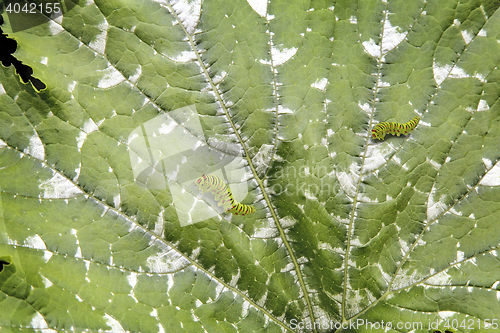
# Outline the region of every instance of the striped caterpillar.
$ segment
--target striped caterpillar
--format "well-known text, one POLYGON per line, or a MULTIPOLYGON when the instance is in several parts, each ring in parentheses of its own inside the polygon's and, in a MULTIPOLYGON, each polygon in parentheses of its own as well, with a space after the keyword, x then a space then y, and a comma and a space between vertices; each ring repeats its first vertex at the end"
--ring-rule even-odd
POLYGON ((406 135, 409 132, 413 131, 419 122, 420 118, 417 116, 412 119, 406 123, 401 124, 396 122, 382 122, 376 125, 372 130, 372 138, 375 139, 383 140, 386 134, 390 134, 399 136, 402 134, 406 135))
POLYGON ((206 175, 204 174, 196 180, 196 183, 203 194, 208 191, 213 193, 215 198, 218 202, 218 206, 223 205, 224 209, 228 212, 230 212, 236 215, 244 215, 249 214, 255 212, 255 208, 252 206, 242 204, 235 201, 231 192, 227 185, 218 177, 214 175, 206 175))

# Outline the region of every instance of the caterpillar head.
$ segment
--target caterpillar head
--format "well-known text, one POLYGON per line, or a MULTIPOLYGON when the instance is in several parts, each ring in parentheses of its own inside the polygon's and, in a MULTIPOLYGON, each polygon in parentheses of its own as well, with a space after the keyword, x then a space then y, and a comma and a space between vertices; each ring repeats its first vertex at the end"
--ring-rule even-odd
POLYGON ((207 177, 204 173, 202 176, 197 179, 195 183, 196 183, 196 184, 199 188, 199 189, 204 191, 204 185, 207 181, 207 177))
POLYGON ((372 129, 372 138, 375 139, 383 140, 385 136, 385 135, 384 131, 380 131, 376 129, 372 129))

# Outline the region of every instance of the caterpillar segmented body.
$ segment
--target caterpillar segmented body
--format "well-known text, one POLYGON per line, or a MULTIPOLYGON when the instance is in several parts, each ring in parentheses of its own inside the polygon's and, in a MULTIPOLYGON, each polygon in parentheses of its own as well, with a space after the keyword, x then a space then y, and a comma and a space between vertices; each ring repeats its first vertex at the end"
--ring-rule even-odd
POLYGON ((372 130, 372 138, 375 139, 383 140, 386 134, 390 134, 399 136, 403 133, 405 135, 414 130, 419 122, 420 118, 417 116, 412 119, 406 123, 401 124, 396 122, 382 122, 376 125, 372 130))
POLYGON ((218 202, 218 206, 223 206, 226 211, 232 213, 236 215, 246 215, 255 212, 255 208, 252 206, 242 204, 235 201, 232 194, 230 190, 225 183, 218 177, 214 175, 206 175, 204 174, 195 181, 202 193, 208 192, 213 192, 215 198, 218 202))

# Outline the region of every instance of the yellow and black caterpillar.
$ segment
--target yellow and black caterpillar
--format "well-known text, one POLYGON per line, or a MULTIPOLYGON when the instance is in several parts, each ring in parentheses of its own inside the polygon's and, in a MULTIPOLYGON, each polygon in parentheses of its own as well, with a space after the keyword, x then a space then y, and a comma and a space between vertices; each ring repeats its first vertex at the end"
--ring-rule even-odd
POLYGON ((214 175, 206 175, 204 174, 196 180, 196 184, 197 184, 202 193, 209 191, 213 193, 215 198, 219 203, 218 204, 220 207, 222 205, 227 212, 230 212, 236 215, 246 215, 255 212, 255 208, 252 206, 242 204, 235 201, 232 194, 230 190, 224 182, 218 177, 214 175))
POLYGON ((375 139, 383 140, 386 134, 390 134, 399 136, 402 134, 406 135, 409 132, 413 131, 419 122, 420 118, 417 116, 412 119, 406 123, 401 124, 396 122, 382 122, 376 125, 372 130, 372 138, 375 139))

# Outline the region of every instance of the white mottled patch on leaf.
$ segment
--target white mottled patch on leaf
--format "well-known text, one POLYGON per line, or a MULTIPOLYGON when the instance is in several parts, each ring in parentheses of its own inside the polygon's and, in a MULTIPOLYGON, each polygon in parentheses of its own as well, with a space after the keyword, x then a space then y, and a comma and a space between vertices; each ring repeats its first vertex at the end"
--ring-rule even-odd
POLYGON ((19 245, 17 241, 18 240, 14 240, 10 238, 7 235, 7 244, 10 245, 17 246, 19 245))
POLYGON ((285 216, 284 218, 280 219, 280 223, 281 227, 285 229, 294 226, 297 222, 298 221, 294 218, 290 216, 285 216))
POLYGON ((366 156, 364 162, 363 172, 368 173, 372 172, 377 169, 381 166, 387 161, 385 155, 390 152, 387 150, 387 146, 379 144, 374 145, 369 145, 367 151, 366 156))
POLYGON ((360 104, 362 103, 358 102, 358 106, 366 113, 369 115, 371 115, 372 109, 368 103, 360 104))
POLYGON ((355 16, 351 16, 349 19, 350 23, 355 24, 357 24, 357 18, 355 16))
POLYGON ((154 232, 155 232, 155 234, 161 237, 163 236, 164 228, 164 218, 163 216, 164 210, 161 210, 156 220, 154 232))
POLYGON ((266 65, 270 65, 273 63, 269 60, 265 59, 261 59, 258 61, 262 64, 266 65))
POLYGON ((390 83, 383 81, 379 78, 377 83, 377 87, 380 88, 385 87, 389 87, 391 86, 390 83))
POLYGON ((292 114, 295 112, 290 109, 286 107, 281 106, 283 105, 278 105, 278 114, 292 114))
POLYGON ((446 206, 443 201, 444 200, 444 196, 443 196, 436 202, 434 202, 434 195, 437 189, 433 188, 429 196, 427 211, 427 221, 430 222, 432 221, 443 212, 445 211, 447 207, 446 206))
POLYGON ((492 169, 490 169, 480 182, 479 184, 483 186, 500 186, 500 164, 497 163, 492 169))
POLYGON ((487 34, 486 30, 482 29, 478 32, 478 36, 485 37, 487 36, 487 34))
POLYGON ((213 84, 218 84, 222 82, 225 77, 227 76, 227 72, 225 71, 221 71, 221 73, 214 76, 212 80, 215 83, 213 84))
POLYGON ((43 198, 48 199, 54 199, 73 198, 83 192, 71 182, 58 173, 54 172, 52 178, 45 181, 41 181, 39 187, 43 192, 43 198))
MULTIPOLYGON (((177 128, 178 124, 174 121, 169 118, 167 119, 168 123, 166 121, 161 124, 158 128, 158 134, 162 135, 166 135, 170 133, 175 129, 177 128)), ((129 144, 131 140, 129 138, 129 144)))
POLYGON ((126 278, 128 282, 132 289, 134 289, 136 285, 138 280, 136 272, 131 272, 126 278))
POLYGON ((417 283, 423 279, 425 278, 425 276, 417 271, 418 270, 401 269, 399 274, 393 278, 392 289, 394 290, 401 289, 406 287, 417 283))
POLYGON ((224 285, 220 284, 217 284, 217 285, 215 289, 215 294, 213 298, 212 297, 210 297, 214 300, 218 299, 225 288, 224 285))
POLYGON ((136 69, 135 73, 131 76, 129 77, 129 81, 134 84, 136 84, 138 81, 142 73, 142 67, 139 65, 136 69))
POLYGON ((485 74, 475 73, 474 72, 473 77, 474 77, 481 81, 483 83, 487 82, 486 81, 486 76, 485 74))
MULTIPOLYGON (((189 34, 193 34, 198 24, 200 18, 201 10, 201 0, 179 0, 177 1, 173 1, 173 8, 177 14, 184 27, 189 34)), ((161 3, 164 1, 156 1, 161 3)))
POLYGON ((47 65, 48 63, 48 58, 46 57, 42 57, 40 61, 41 64, 47 65))
MULTIPOLYGON (((241 276, 241 271, 238 267, 238 271, 236 275, 232 275, 231 281, 229 283, 230 286, 235 287, 236 287, 241 276)), ((258 265, 260 264, 257 262, 255 262, 256 267, 258 265)))
POLYGON ((312 85, 311 83, 311 87, 318 89, 322 91, 325 91, 326 85, 328 84, 328 80, 325 78, 324 78, 316 80, 312 85))
POLYGON ((433 69, 434 79, 436 83, 437 86, 440 86, 443 81, 447 78, 452 69, 452 65, 447 64, 447 65, 442 66, 438 66, 434 61, 433 64, 433 69))
POLYGON ((254 156, 252 160, 258 173, 262 173, 266 171, 266 170, 269 166, 272 159, 274 146, 273 145, 263 144, 260 148, 256 155, 254 156))
POLYGON ((294 56, 298 49, 294 47, 290 48, 287 48, 279 49, 273 46, 271 49, 271 53, 273 58, 273 65, 276 67, 281 65, 286 62, 294 56))
POLYGON ((49 28, 50 32, 52 35, 56 35, 64 31, 64 28, 54 20, 51 20, 47 23, 49 24, 49 28))
POLYGON ((426 241, 425 241, 420 238, 419 238, 417 242, 417 246, 425 246, 427 244, 426 241))
POLYGON ((374 267, 375 266, 378 267, 382 275, 382 276, 386 282, 387 282, 391 281, 392 277, 389 273, 385 271, 380 263, 375 263, 374 267))
POLYGON ((452 317, 456 315, 458 313, 451 311, 439 311, 438 314, 441 318, 445 319, 445 320, 452 317))
POLYGON ((468 32, 467 30, 463 30, 462 32, 461 30, 461 33, 466 44, 469 44, 472 40, 474 36, 473 34, 468 32))
POLYGON ((74 256, 76 258, 83 258, 81 251, 81 248, 78 244, 77 250, 74 256))
POLYGON ((464 260, 464 252, 460 251, 457 251, 456 256, 457 254, 456 259, 457 260, 455 261, 460 262, 464 260))
POLYGON ((45 152, 43 144, 40 139, 38 135, 34 134, 36 135, 31 136, 29 145, 26 149, 25 147, 24 153, 33 157, 39 160, 44 160, 45 158, 45 152))
POLYGON ((75 87, 77 83, 76 81, 72 81, 72 82, 68 84, 67 90, 70 92, 73 92, 75 87))
POLYGON ((404 239, 400 238, 399 240, 399 244, 401 247, 401 252, 404 256, 410 249, 410 247, 408 245, 408 241, 407 243, 404 239))
POLYGON ((103 317, 107 325, 108 325, 111 327, 111 331, 114 332, 119 333, 117 332, 122 332, 124 333, 128 331, 124 330, 120 323, 115 319, 106 313, 103 317))
POLYGON ((482 99, 481 99, 478 104, 477 111, 486 111, 490 109, 490 108, 486 101, 482 99))
POLYGON ((75 229, 71 229, 70 234, 74 235, 76 239, 76 242, 77 250, 74 256, 76 258, 83 258, 82 256, 81 249, 79 241, 77 237, 77 230, 75 229))
POLYGON ((44 284, 45 288, 48 288, 52 286, 53 284, 50 280, 43 276, 41 276, 42 280, 42 281, 44 284))
POLYGON ((35 311, 35 313, 32 318, 31 321, 31 327, 29 328, 36 330, 42 330, 43 333, 54 332, 58 332, 49 328, 43 316, 37 311, 35 311))
POLYGON ((114 207, 118 208, 119 206, 120 208, 121 202, 121 198, 120 194, 115 194, 113 197, 113 203, 114 207))
POLYGON ((449 211, 449 212, 447 213, 456 215, 461 216, 463 215, 462 212, 456 210, 455 207, 452 207, 449 211))
POLYGON ((457 66, 454 66, 451 70, 449 74, 449 77, 452 78, 456 78, 460 79, 461 78, 466 78, 470 76, 465 72, 465 70, 457 66))
POLYGON ((50 260, 53 255, 53 253, 49 251, 44 251, 44 260, 46 263, 50 260))
POLYGON ((92 133, 90 132, 98 131, 98 127, 93 120, 89 118, 84 124, 83 127, 83 131, 88 134, 92 133))
MULTIPOLYGON (((311 186, 304 188, 304 195, 307 199, 312 200, 318 201, 317 200, 319 199, 316 197, 317 191, 318 193, 316 186, 313 187, 311 186), (311 190, 311 188, 313 188, 316 190, 311 190)), ((311 184, 314 185, 316 184, 311 184)))
POLYGON ((482 158, 482 160, 487 169, 491 169, 493 165, 491 160, 490 160, 486 158, 482 158))
POLYGON ((194 51, 182 51, 181 53, 174 57, 169 58, 176 62, 185 63, 190 62, 194 60, 196 60, 196 55, 194 51))
POLYGON ((99 88, 106 89, 117 85, 122 82, 126 80, 124 76, 118 71, 113 67, 110 65, 107 69, 97 72, 102 72, 102 78, 99 80, 98 85, 99 88))
POLYGON ((321 140, 321 145, 324 146, 328 148, 328 141, 326 137, 323 137, 321 140))
POLYGON ((109 27, 108 23, 105 19, 104 21, 100 23, 97 27, 101 32, 89 43, 89 47, 99 54, 104 54, 105 52, 106 43, 107 35, 107 31, 109 27))
POLYGON ((374 40, 370 38, 370 40, 368 41, 364 41, 362 44, 367 53, 371 55, 372 57, 376 58, 380 58, 381 54, 380 50, 380 46, 376 44, 374 40))
POLYGON ((356 247, 362 247, 363 245, 360 240, 359 237, 353 237, 350 242, 351 246, 356 247))
POLYGON ((78 182, 77 181, 80 175, 81 169, 81 163, 79 163, 79 165, 75 170, 75 177, 73 179, 74 182, 78 182))
POLYGON ((46 250, 46 244, 38 234, 35 235, 27 237, 24 241, 24 245, 30 248, 35 249, 42 250, 46 250))
POLYGON ((262 17, 266 17, 267 9, 267 4, 268 0, 247 0, 248 4, 252 7, 252 9, 262 17))
POLYGON ((0 95, 2 95, 6 94, 6 92, 3 85, 0 83, 0 95))
POLYGON ((172 250, 164 253, 159 253, 155 255, 148 257, 146 261, 146 264, 150 271, 154 273, 169 273, 177 271, 184 268, 190 264, 185 258, 178 253, 172 250))
POLYGON ((426 122, 421 119, 418 125, 419 126, 431 127, 431 124, 428 122, 426 122))
POLYGON ((76 137, 77 145, 79 152, 84 143, 86 139, 88 134, 90 133, 98 130, 98 127, 92 119, 89 119, 84 123, 83 128, 78 137, 76 137))
POLYGON ((434 168, 434 169, 439 170, 441 168, 441 164, 440 164, 437 162, 433 160, 428 158, 429 157, 426 157, 426 161, 430 163, 434 168))
POLYGON ((359 175, 358 166, 354 164, 351 164, 349 172, 337 172, 337 177, 340 183, 341 187, 347 195, 353 197, 356 195, 358 179, 359 179, 359 175))
POLYGON ((277 237, 279 236, 279 232, 277 229, 268 227, 260 227, 262 228, 257 228, 253 234, 252 233, 252 237, 257 238, 272 238, 277 237))
POLYGON ((366 298, 368 293, 368 289, 363 289, 363 295, 361 295, 361 291, 360 290, 356 290, 351 288, 348 288, 348 290, 346 300, 346 305, 349 309, 350 312, 357 313, 361 312, 364 308, 360 305, 364 302, 366 302, 366 298))
POLYGON ((406 37, 407 33, 403 33, 399 32, 400 29, 397 25, 396 27, 392 26, 389 20, 389 14, 387 11, 386 18, 384 24, 384 32, 382 38, 382 55, 386 54, 390 51, 396 48, 406 37))

